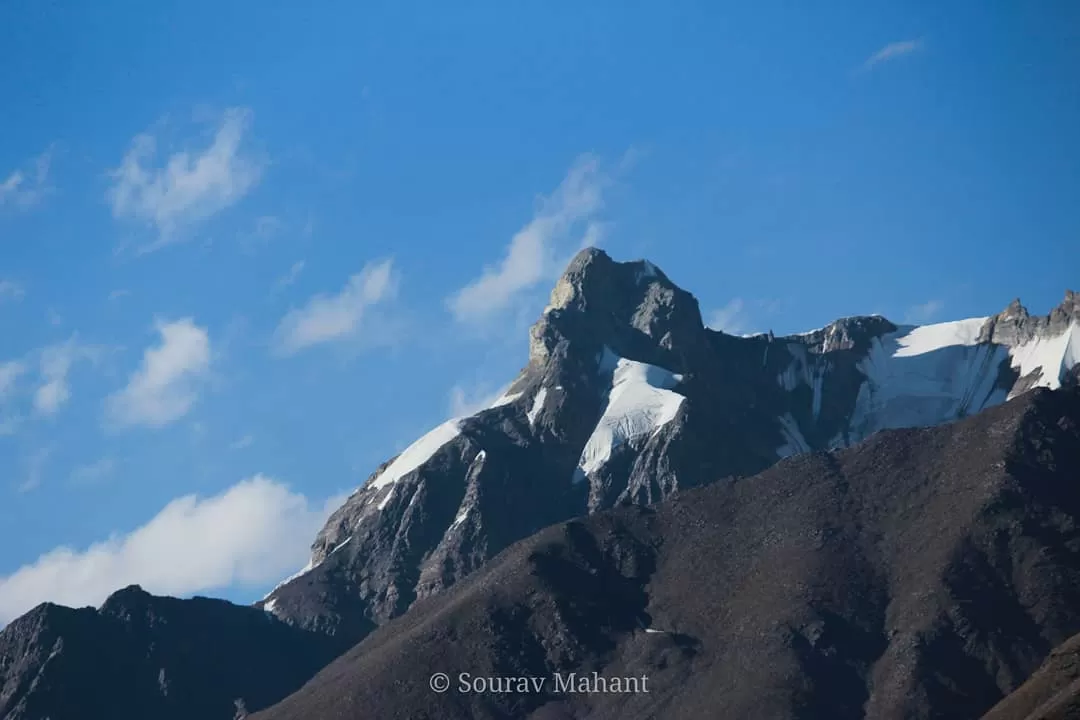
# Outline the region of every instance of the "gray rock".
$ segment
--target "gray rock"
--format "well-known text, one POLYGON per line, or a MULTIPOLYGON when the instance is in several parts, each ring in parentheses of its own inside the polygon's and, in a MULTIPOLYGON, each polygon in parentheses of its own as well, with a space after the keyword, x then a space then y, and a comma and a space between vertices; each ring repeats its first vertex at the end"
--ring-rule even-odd
POLYGON ((530 332, 528 362, 507 393, 513 400, 461 421, 460 432, 415 469, 385 488, 376 485, 390 463, 385 464, 333 514, 313 544, 313 568, 270 594, 274 614, 293 624, 358 639, 417 602, 456 583, 512 543, 553 523, 627 503, 650 504, 702 483, 752 475, 793 453, 847 446, 882 428, 949 422, 1036 385, 1040 377, 1018 378, 1007 360, 1007 350, 1038 335, 1061 333, 1080 316, 1078 295, 1069 292, 1064 303, 1046 318, 1032 317, 1018 302, 985 322, 976 348, 943 349, 941 362, 960 360, 986 376, 985 391, 959 390, 956 398, 888 396, 889 389, 875 386, 869 362, 904 330, 881 316, 844 318, 813 332, 787 337, 738 337, 704 328, 697 300, 648 261, 617 263, 598 248, 579 252, 554 287, 548 305, 530 332), (661 368, 681 378, 672 390, 684 398, 671 420, 612 449, 609 460, 583 477, 578 462, 606 407, 612 384, 611 368, 601 362, 607 353, 661 368))

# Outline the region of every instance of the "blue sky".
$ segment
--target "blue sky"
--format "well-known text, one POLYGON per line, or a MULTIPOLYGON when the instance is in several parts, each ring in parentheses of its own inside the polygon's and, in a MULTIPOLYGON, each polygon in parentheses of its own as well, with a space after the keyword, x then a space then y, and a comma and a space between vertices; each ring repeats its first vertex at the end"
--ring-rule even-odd
POLYGON ((317 10, 275 1, 40 3, 16 0, 0 9, 0 624, 43 599, 91 605, 120 583, 139 582, 158 592, 217 594, 249 602, 302 562, 326 508, 424 430, 497 392, 525 362, 528 328, 562 264, 582 243, 597 243, 622 260, 646 256, 699 297, 706 317, 734 331, 802 331, 843 315, 878 312, 897 320, 927 321, 991 314, 1019 295, 1032 311, 1047 312, 1077 280, 1080 251, 1080 7, 1073 3, 834 3, 812 9, 798 3, 616 2, 319 3, 317 10))

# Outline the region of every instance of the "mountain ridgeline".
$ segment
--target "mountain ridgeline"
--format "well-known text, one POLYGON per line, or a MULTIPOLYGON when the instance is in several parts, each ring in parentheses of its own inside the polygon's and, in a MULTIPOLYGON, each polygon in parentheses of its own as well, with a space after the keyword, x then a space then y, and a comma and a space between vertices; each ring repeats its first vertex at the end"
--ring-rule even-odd
POLYGON ((897 325, 880 316, 851 317, 799 336, 736 336, 705 328, 696 299, 648 261, 620 263, 591 248, 574 257, 528 337, 528 364, 490 409, 447 421, 383 464, 331 517, 315 539, 309 565, 250 608, 217 601, 155 598, 133 587, 117 593, 99 610, 42 606, 0 631, 0 720, 134 720, 149 717, 230 720, 253 711, 260 720, 315 718, 976 718, 989 711, 998 720, 1053 718, 1078 697, 1075 639, 1080 630, 1080 295, 1072 292, 1047 316, 1032 316, 1017 301, 997 315, 916 327, 897 325), (566 696, 549 690, 526 693, 433 693, 427 685, 431 673, 544 677, 593 671, 612 676, 649 676, 649 693, 566 696))
POLYGON ((1080 629, 1080 392, 1039 390, 947 426, 879 432, 855 448, 790 457, 757 476, 690 489, 658 505, 617 507, 549 528, 511 547, 451 589, 418 602, 409 612, 375 631, 297 692, 253 720, 306 720, 310 718, 550 719, 743 718, 846 720, 975 719, 1001 703, 993 719, 1035 720, 1024 711, 1053 699, 1076 702, 1076 643, 1066 644, 1080 629), (648 692, 575 693, 560 691, 555 678, 595 673, 604 678, 648 677, 648 692), (493 693, 462 691, 461 678, 546 677, 540 690, 493 693), (448 693, 434 693, 427 684, 436 671, 454 679, 448 693), (1009 694, 1031 677, 1028 702, 1009 694), (1039 664, 1058 646, 1063 647, 1037 675, 1039 664))
POLYGON ((696 299, 648 261, 617 263, 600 250, 588 249, 576 256, 551 293, 550 303, 530 332, 528 364, 494 406, 473 416, 447 421, 383 466, 331 517, 314 542, 311 566, 269 595, 265 607, 287 622, 356 639, 425 598, 459 581, 510 544, 556 522, 626 503, 649 504, 678 491, 721 479, 750 476, 793 454, 850 446, 882 429, 937 425, 970 415, 1037 386, 1053 388, 1075 383, 1080 369, 1080 295, 1071 292, 1048 317, 1031 316, 1016 302, 996 316, 920 327, 898 326, 880 316, 844 318, 810 334, 738 337, 705 328, 696 299))

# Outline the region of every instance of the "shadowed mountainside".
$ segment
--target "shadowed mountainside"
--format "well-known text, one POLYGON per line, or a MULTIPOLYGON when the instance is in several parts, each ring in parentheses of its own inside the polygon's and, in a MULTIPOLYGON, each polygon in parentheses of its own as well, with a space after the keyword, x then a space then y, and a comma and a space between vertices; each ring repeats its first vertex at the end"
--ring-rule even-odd
POLYGON ((0 631, 0 718, 6 720, 212 720, 232 718, 238 711, 263 708, 287 695, 345 649, 337 640, 292 627, 259 610, 203 597, 186 600, 153 596, 134 586, 115 592, 100 608, 72 609, 50 604, 42 604, 0 631))
POLYGON ((855 448, 793 457, 754 477, 690 490, 654 507, 622 507, 550 528, 504 551, 467 580, 380 628, 283 702, 255 716, 259 720, 322 718, 873 718, 977 718, 1026 681, 1052 649, 1080 630, 1080 392, 1039 390, 960 422, 933 428, 881 432, 855 448), (593 673, 608 677, 648 675, 648 693, 582 695, 553 692, 553 673, 593 673), (459 673, 475 676, 536 676, 550 678, 542 693, 459 693, 459 673), (427 685, 433 672, 445 672, 454 680, 449 692, 436 694, 427 685))

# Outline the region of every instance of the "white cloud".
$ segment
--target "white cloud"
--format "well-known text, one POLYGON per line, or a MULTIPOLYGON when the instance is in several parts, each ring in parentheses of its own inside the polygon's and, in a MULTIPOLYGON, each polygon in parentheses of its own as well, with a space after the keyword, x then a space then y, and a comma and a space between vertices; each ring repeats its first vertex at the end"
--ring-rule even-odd
POLYGON ((119 427, 138 425, 161 428, 186 415, 197 400, 198 381, 209 371, 211 357, 209 336, 206 329, 196 325, 190 317, 173 322, 157 322, 155 326, 161 337, 160 344, 145 350, 141 367, 132 375, 126 387, 109 397, 106 402, 106 415, 108 422, 119 427))
POLYGON ((250 447, 254 442, 254 436, 251 434, 247 434, 228 445, 231 450, 238 450, 250 447))
POLYGON ((0 363, 0 437, 9 436, 15 434, 24 420, 17 412, 10 409, 8 400, 15 392, 18 386, 19 378, 26 373, 27 365, 21 360, 12 360, 0 363))
POLYGON ((42 348, 40 358, 40 371, 41 383, 36 389, 33 402, 35 411, 43 415, 53 415, 69 400, 71 395, 68 376, 74 363, 83 359, 92 360, 96 359, 98 352, 96 348, 80 345, 75 335, 67 342, 42 348))
POLYGON ((26 371, 26 366, 24 362, 20 360, 13 360, 0 363, 0 400, 2 400, 10 394, 14 389, 18 380, 26 371))
POLYGON ((587 155, 579 158, 554 193, 542 201, 532 220, 514 235, 506 249, 504 257, 498 264, 485 268, 479 278, 460 289, 448 299, 448 307, 459 322, 482 321, 509 307, 520 294, 557 275, 565 265, 564 256, 598 240, 603 227, 593 219, 603 206, 603 193, 610 180, 600 169, 597 158, 587 155))
POLYGON ((70 480, 73 484, 80 485, 91 485, 99 483, 115 473, 116 463, 114 459, 110 457, 104 457, 92 463, 75 467, 71 473, 70 480))
POLYGON ((12 415, 0 416, 0 437, 13 435, 17 432, 22 420, 20 417, 12 415))
POLYGON ((490 407, 510 388, 509 384, 492 392, 489 385, 481 385, 468 389, 460 385, 455 385, 450 389, 448 408, 451 417, 464 417, 471 416, 490 407))
POLYGON ((302 260, 293 263, 288 272, 277 281, 276 286, 280 289, 293 285, 299 277, 305 266, 305 262, 302 260))
POLYGON ((50 146, 40 155, 27 163, 23 169, 16 169, 0 182, 0 208, 6 205, 21 208, 28 208, 39 203, 50 190, 48 179, 52 161, 53 147, 50 146))
POLYGON ((740 298, 734 298, 724 306, 711 312, 706 326, 714 330, 719 330, 731 334, 741 334, 747 331, 748 318, 745 312, 745 302, 740 298))
POLYGON ((38 488, 41 484, 44 478, 45 470, 49 460, 53 453, 53 447, 44 447, 38 449, 27 458, 25 465, 26 469, 23 477, 23 481, 17 486, 17 492, 24 493, 32 491, 38 488))
POLYGON ((9 280, 0 280, 0 302, 9 301, 20 301, 25 295, 25 290, 19 283, 9 280))
POLYGON ((145 249, 150 250, 178 240, 181 231, 233 205, 246 195, 260 180, 262 164, 242 152, 242 142, 251 120, 251 111, 234 108, 226 112, 209 146, 199 151, 182 150, 171 155, 160 168, 152 165, 156 151, 156 139, 148 134, 137 135, 119 168, 109 172, 114 182, 107 193, 114 217, 135 219, 154 226, 159 234, 158 241, 145 249))
POLYGON ((283 226, 282 221, 275 216, 266 215, 258 217, 255 222, 255 226, 253 232, 254 237, 265 240, 271 238, 279 232, 283 226))
POLYGON ((98 605, 113 591, 134 583, 153 593, 183 596, 228 587, 263 588, 307 561, 308 545, 339 499, 317 504, 270 478, 258 475, 234 485, 219 495, 206 498, 190 495, 173 500, 149 522, 127 534, 116 535, 81 550, 60 546, 6 577, 0 577, 0 623, 7 622, 45 601, 74 606, 98 605))
POLYGON ((918 51, 923 48, 923 41, 916 39, 889 43, 880 49, 865 60, 862 66, 864 70, 870 70, 880 63, 895 59, 918 51))
POLYGON ((393 268, 392 259, 369 263, 358 273, 353 275, 338 294, 330 296, 321 293, 311 298, 303 308, 290 310, 281 320, 275 334, 278 351, 283 354, 291 354, 312 346, 349 337, 356 334, 369 310, 380 303, 393 297, 396 292, 398 277, 393 268))
POLYGON ((944 308, 944 303, 939 300, 930 300, 925 303, 913 306, 908 309, 905 314, 905 322, 911 324, 923 324, 931 322, 944 308))

